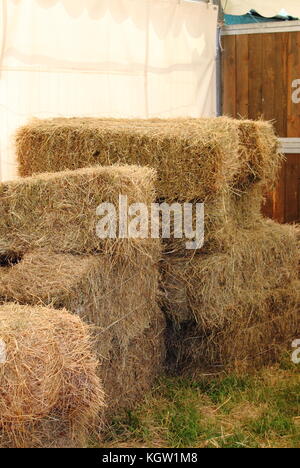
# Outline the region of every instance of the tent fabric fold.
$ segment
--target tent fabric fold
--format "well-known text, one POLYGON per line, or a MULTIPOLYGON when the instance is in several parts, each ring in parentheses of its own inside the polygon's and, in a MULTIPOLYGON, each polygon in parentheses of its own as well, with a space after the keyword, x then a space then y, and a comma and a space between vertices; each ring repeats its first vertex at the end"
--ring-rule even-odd
POLYGON ((243 0, 222 0, 223 9, 226 14, 239 15, 243 15, 247 13, 252 9, 256 11, 261 15, 265 17, 273 17, 279 14, 283 8, 289 15, 296 17, 300 17, 300 2, 297 0, 243 0))

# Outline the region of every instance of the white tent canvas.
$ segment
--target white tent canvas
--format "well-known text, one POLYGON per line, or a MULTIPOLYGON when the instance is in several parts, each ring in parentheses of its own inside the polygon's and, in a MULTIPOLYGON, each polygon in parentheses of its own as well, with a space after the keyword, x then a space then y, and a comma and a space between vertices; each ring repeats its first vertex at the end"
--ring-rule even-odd
POLYGON ((1 180, 12 178, 16 173, 12 137, 16 129, 31 117, 72 116, 151 117, 214 116, 216 106, 215 66, 216 46, 217 7, 200 2, 189 2, 180 0, 0 0, 3 7, 1 20, 3 33, 0 62, 0 100, 1 180))

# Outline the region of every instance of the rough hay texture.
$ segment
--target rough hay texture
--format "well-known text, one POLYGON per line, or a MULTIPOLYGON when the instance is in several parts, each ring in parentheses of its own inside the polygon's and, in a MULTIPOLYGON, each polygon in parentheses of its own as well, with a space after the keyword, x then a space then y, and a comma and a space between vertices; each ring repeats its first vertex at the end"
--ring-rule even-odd
POLYGON ((164 298, 164 308, 174 321, 181 322, 193 320, 199 323, 204 330, 218 329, 223 327, 226 323, 242 319, 244 312, 243 304, 250 304, 258 307, 266 292, 285 286, 296 280, 298 276, 299 249, 297 243, 296 228, 292 226, 283 226, 271 221, 263 220, 255 229, 239 230, 231 246, 226 251, 214 254, 195 256, 189 259, 165 256, 162 262, 164 298))
POLYGON ((237 316, 236 320, 227 320, 223 327, 213 329, 209 331, 198 326, 195 321, 184 322, 179 325, 172 324, 169 328, 169 349, 173 350, 169 356, 171 369, 176 372, 193 372, 197 370, 211 368, 213 372, 224 369, 241 373, 250 372, 261 367, 278 361, 286 350, 290 350, 292 342, 299 337, 300 331, 300 281, 296 281, 284 287, 265 292, 264 296, 260 295, 260 301, 243 302, 228 310, 228 317, 237 316))
MULTIPOLYGON (((35 120, 19 130, 16 140, 21 175, 30 175, 35 172, 58 171, 98 164, 104 165, 113 163, 138 164, 155 168, 158 174, 157 189, 158 199, 162 202, 205 202, 205 252, 222 251, 230 245, 240 227, 247 227, 260 220, 265 186, 271 187, 276 180, 282 159, 278 151, 278 143, 271 124, 260 121, 236 120, 225 117, 215 119, 201 119, 131 120, 78 118, 66 119, 35 120)), ((177 255, 191 255, 186 250, 184 241, 173 238, 165 242, 165 251, 177 255)))
POLYGON ((151 386, 156 376, 161 372, 164 363, 165 349, 164 339, 165 321, 162 313, 158 307, 158 265, 146 256, 140 254, 132 266, 131 262, 105 255, 93 256, 75 256, 68 254, 56 254, 42 249, 25 255, 21 261, 14 265, 0 268, 0 297, 2 301, 16 301, 22 304, 37 304, 50 305, 57 309, 66 308, 88 322, 96 326, 96 336, 98 355, 101 364, 100 375, 107 398, 106 420, 123 408, 129 408, 137 402, 151 386))
POLYGON ((282 158, 278 152, 278 144, 271 124, 264 122, 242 121, 223 117, 215 119, 126 120, 81 118, 40 120, 36 119, 18 131, 16 138, 16 145, 20 175, 25 176, 43 172, 52 172, 89 166, 97 164, 106 165, 114 163, 123 164, 136 164, 156 168, 159 174, 158 187, 158 196, 167 200, 188 201, 198 199, 205 200, 215 196, 222 191, 245 191, 252 183, 274 184, 282 158))
POLYGON ((176 369, 207 367, 222 367, 233 368, 237 371, 247 371, 276 360, 282 352, 284 346, 290 346, 300 332, 300 283, 298 279, 299 251, 298 228, 293 226, 283 226, 271 221, 264 221, 258 230, 241 230, 231 248, 226 252, 209 255, 197 256, 191 259, 167 257, 162 261, 164 294, 163 307, 169 317, 170 325, 169 349, 172 348, 172 362, 176 369))
MULTIPOLYGON (((251 187, 244 193, 237 193, 229 195, 228 193, 221 194, 213 200, 207 200, 204 205, 204 224, 205 230, 204 245, 201 251, 190 251, 186 250, 186 243, 187 239, 176 239, 174 235, 174 225, 171 223, 171 239, 164 239, 164 249, 166 253, 174 256, 184 256, 191 257, 191 254, 212 254, 225 252, 231 247, 241 230, 255 230, 259 229, 264 219, 261 211, 261 207, 264 199, 263 188, 260 184, 251 187)), ((196 204, 201 200, 193 202, 193 227, 195 230, 196 222, 196 204)))
POLYGON ((86 444, 87 431, 96 421, 103 406, 103 390, 96 372, 98 363, 92 352, 92 345, 88 327, 82 323, 80 319, 64 311, 59 312, 46 308, 8 304, 0 306, 0 337, 5 346, 0 365, 0 448, 72 447, 86 444))
POLYGON ((96 213, 97 207, 103 202, 113 203, 117 208, 119 203, 119 195, 128 196, 128 203, 143 203, 149 206, 155 199, 155 172, 148 168, 139 168, 134 166, 116 167, 98 167, 66 172, 55 174, 47 174, 6 183, 0 184, 0 254, 4 255, 9 253, 22 254, 35 248, 51 248, 56 251, 78 253, 107 252, 121 255, 127 258, 134 256, 134 250, 144 250, 150 255, 159 253, 159 245, 157 241, 150 239, 100 239, 96 234, 96 226, 100 219, 96 213))

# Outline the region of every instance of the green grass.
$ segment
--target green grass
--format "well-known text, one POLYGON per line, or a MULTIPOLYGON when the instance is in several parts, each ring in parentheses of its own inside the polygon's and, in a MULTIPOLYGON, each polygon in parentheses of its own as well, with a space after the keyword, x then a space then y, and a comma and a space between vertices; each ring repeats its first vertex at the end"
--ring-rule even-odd
POLYGON ((205 378, 201 376, 197 379, 165 378, 160 380, 155 390, 147 396, 146 401, 132 412, 115 421, 103 445, 105 447, 120 447, 215 448, 262 448, 266 447, 279 448, 300 448, 300 367, 283 363, 275 368, 263 370, 255 375, 248 376, 226 375, 221 378, 205 378))

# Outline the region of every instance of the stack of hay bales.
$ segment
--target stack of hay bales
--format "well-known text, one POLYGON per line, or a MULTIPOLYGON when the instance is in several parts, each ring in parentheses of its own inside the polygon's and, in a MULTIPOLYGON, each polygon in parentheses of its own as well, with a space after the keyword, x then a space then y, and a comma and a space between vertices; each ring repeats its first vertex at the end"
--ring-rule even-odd
POLYGON ((0 299, 1 303, 12 302, 34 306, 50 306, 56 310, 65 309, 77 315, 87 323, 93 324, 99 361, 99 373, 105 394, 106 407, 102 415, 102 423, 106 422, 121 409, 132 407, 152 385, 154 379, 161 371, 164 362, 165 350, 164 343, 165 319, 158 305, 158 290, 159 282, 158 263, 161 256, 160 240, 144 239, 102 239, 97 236, 97 207, 103 202, 118 205, 120 194, 128 197, 128 203, 139 202, 149 206, 155 199, 155 170, 130 166, 89 168, 17 179, 19 180, 0 185, 0 257, 1 261, 0 276, 0 299))
POLYGON ((299 257, 295 228, 288 226, 280 226, 263 218, 261 210, 265 190, 274 184, 282 161, 276 138, 270 123, 236 120, 224 117, 216 119, 134 120, 94 119, 54 119, 43 121, 35 120, 18 132, 16 141, 21 176, 47 171, 60 171, 98 164, 138 164, 155 168, 158 172, 157 192, 159 201, 205 203, 205 243, 203 249, 192 253, 186 249, 184 240, 172 238, 166 242, 162 266, 163 307, 172 325, 170 341, 178 366, 189 363, 234 367, 238 369, 252 368, 276 359, 284 344, 295 338, 298 329, 299 285, 297 272, 299 257))
MULTIPOLYGON (((206 252, 228 247, 233 241, 236 227, 252 225, 256 220, 263 198, 262 183, 273 183, 277 175, 281 158, 277 151, 277 141, 271 126, 264 122, 241 121, 225 118, 213 119, 124 120, 110 119, 66 119, 34 120, 28 125, 19 130, 16 137, 16 145, 19 164, 20 175, 25 176, 43 172, 53 172, 76 169, 87 166, 116 164, 135 164, 154 168, 158 171, 157 191, 158 199, 169 203, 178 202, 205 202, 206 252)), ((184 242, 169 243, 168 251, 185 254, 184 242)))
POLYGON ((103 406, 103 391, 97 372, 98 362, 92 352, 92 345, 88 328, 81 320, 65 311, 55 311, 48 308, 24 306, 13 304, 7 304, 0 307, 0 333, 1 341, 0 364, 0 386, 1 390, 0 407, 0 447, 5 448, 33 448, 46 447, 53 448, 81 446, 85 444, 88 431, 92 425, 96 424, 103 406))

